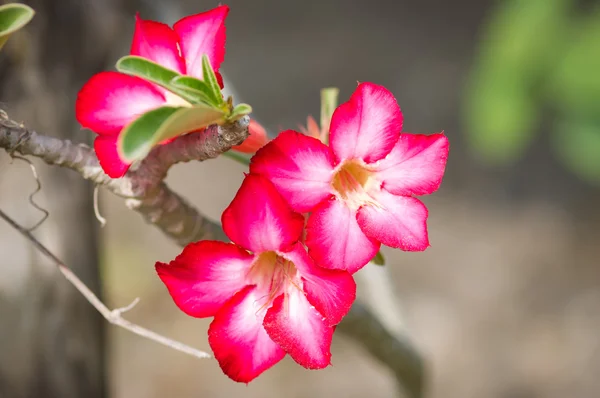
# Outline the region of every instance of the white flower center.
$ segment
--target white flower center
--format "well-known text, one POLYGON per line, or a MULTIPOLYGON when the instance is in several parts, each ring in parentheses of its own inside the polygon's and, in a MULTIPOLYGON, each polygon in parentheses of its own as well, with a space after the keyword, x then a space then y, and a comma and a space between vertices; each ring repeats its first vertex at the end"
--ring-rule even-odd
POLYGON ((268 290, 269 294, 261 299, 261 309, 269 308, 275 298, 291 289, 295 288, 302 291, 302 283, 298 272, 293 262, 271 251, 262 253, 256 258, 248 274, 248 278, 251 283, 256 284, 259 289, 264 290, 268 290))
POLYGON ((356 160, 352 160, 343 163, 338 167, 336 172, 332 181, 332 186, 337 196, 347 204, 351 209, 355 210, 364 205, 378 205, 369 193, 378 187, 379 183, 374 177, 374 172, 365 164, 356 160))

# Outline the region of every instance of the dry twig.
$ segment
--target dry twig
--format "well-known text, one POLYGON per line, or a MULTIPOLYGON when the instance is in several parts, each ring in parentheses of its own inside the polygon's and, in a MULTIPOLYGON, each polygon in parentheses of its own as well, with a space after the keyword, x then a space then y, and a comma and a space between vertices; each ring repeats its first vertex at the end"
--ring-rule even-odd
POLYGON ((168 338, 143 327, 133 323, 123 318, 122 314, 130 310, 140 301, 137 297, 132 303, 125 307, 111 310, 54 254, 47 248, 25 228, 20 225, 0 209, 0 218, 3 219, 28 240, 44 255, 54 263, 65 277, 85 298, 109 323, 123 328, 141 336, 187 354, 200 358, 211 358, 210 354, 196 349, 177 341, 168 338))

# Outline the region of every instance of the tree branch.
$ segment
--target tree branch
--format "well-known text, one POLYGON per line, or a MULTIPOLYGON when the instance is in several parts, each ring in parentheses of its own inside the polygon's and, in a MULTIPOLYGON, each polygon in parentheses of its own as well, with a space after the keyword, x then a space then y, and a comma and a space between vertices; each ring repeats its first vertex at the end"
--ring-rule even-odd
POLYGON ((145 220, 161 229, 165 234, 182 246, 190 242, 205 239, 226 239, 219 225, 209 222, 185 200, 171 190, 163 181, 170 167, 176 163, 194 160, 202 161, 213 158, 239 144, 247 137, 249 118, 245 117, 229 125, 223 126, 211 126, 201 133, 184 135, 168 144, 156 147, 137 167, 132 167, 125 176, 119 179, 112 179, 104 173, 100 166, 93 149, 86 145, 42 135, 10 119, 4 111, 0 110, 0 147, 5 149, 9 154, 18 153, 36 157, 51 165, 60 166, 74 170, 93 183, 104 186, 113 193, 126 199, 127 206, 141 214, 145 220))
POLYGON ((2 218, 27 239, 43 254, 53 262, 64 276, 109 323, 121 327, 134 333, 174 349, 199 358, 211 358, 210 354, 199 350, 163 336, 124 319, 121 315, 135 306, 139 300, 135 300, 127 307, 110 310, 66 265, 27 230, 16 222, 0 209, 0 218, 2 218))
POLYGON ((389 266, 383 267, 370 263, 354 275, 358 289, 357 299, 349 313, 338 326, 337 330, 361 344, 376 359, 388 367, 398 381, 399 387, 408 397, 423 397, 424 379, 424 364, 417 351, 411 343, 402 318, 400 306, 393 287, 389 266))
MULTIPOLYGON (((180 137, 168 144, 156 147, 137 167, 132 167, 122 179, 111 179, 103 172, 93 151, 88 146, 41 135, 10 119, 4 111, 0 110, 0 146, 11 154, 16 152, 37 157, 49 164, 69 168, 79 173, 86 179, 103 186, 115 194, 124 198, 128 207, 138 212, 150 223, 157 227, 180 246, 203 239, 229 240, 224 234, 220 225, 207 219, 185 200, 169 189, 163 181, 172 165, 193 160, 201 161, 214 158, 241 142, 247 137, 249 118, 244 118, 230 125, 209 127, 201 134, 188 134, 180 137)), ((406 334, 392 324, 399 318, 393 306, 396 295, 386 286, 377 298, 366 298, 366 306, 357 302, 339 326, 340 331, 366 347, 370 354, 391 369, 402 388, 413 398, 422 397, 423 368, 420 359, 406 338, 406 334), (386 311, 376 311, 382 300, 386 301, 386 311)), ((367 279, 365 283, 373 289, 379 289, 378 282, 367 279)), ((357 279, 366 279, 358 273, 357 279)), ((370 271, 366 269, 361 273, 370 271)))
POLYGON ((406 338, 396 336, 386 329, 376 316, 357 300, 351 310, 338 326, 339 331, 363 345, 371 355, 390 369, 399 383, 401 388, 410 397, 422 397, 423 381, 422 362, 418 354, 406 338))

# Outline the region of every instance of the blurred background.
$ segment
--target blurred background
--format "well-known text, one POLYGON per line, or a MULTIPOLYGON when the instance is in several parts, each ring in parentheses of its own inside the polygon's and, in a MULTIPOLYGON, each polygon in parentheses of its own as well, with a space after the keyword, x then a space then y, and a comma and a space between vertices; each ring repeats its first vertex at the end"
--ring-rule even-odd
MULTIPOLYGON (((405 115, 405 131, 423 133, 445 131, 452 143, 447 172, 440 191, 424 200, 430 210, 429 224, 431 247, 423 254, 384 250, 411 336, 428 364, 428 397, 553 398, 591 398, 600 396, 600 29, 600 2, 589 0, 481 0, 259 1, 230 0, 227 24, 227 54, 221 72, 271 134, 305 123, 307 115, 319 116, 319 89, 330 86, 340 87, 340 100, 345 102, 360 80, 382 84, 394 93, 405 115)), ((288 358, 247 386, 231 382, 212 360, 199 361, 105 324, 47 262, 38 258, 31 245, 2 223, 0 239, 0 397, 102 397, 102 368, 107 381, 104 394, 117 398, 200 397, 204 398, 255 397, 394 397, 397 393, 392 375, 354 342, 337 335, 332 346, 333 366, 323 371, 306 371, 288 358), (62 367, 72 368, 70 379, 59 372, 62 367)), ((215 0, 40 0, 29 2, 38 12, 31 24, 11 39, 0 55, 0 102, 12 117, 44 133, 90 143, 94 133, 78 129, 72 108, 78 88, 95 72, 109 68, 129 49, 135 14, 172 23, 186 15, 215 7, 215 0)), ((188 318, 177 309, 153 270, 154 261, 170 261, 181 250, 109 193, 100 192, 100 209, 108 224, 100 230, 91 207, 92 189, 73 173, 37 164, 44 187, 37 200, 50 210, 50 217, 37 233, 97 291, 101 281, 104 298, 112 306, 123 306, 140 296, 141 302, 126 317, 155 331, 206 350, 208 321, 188 318), (94 278, 98 257, 101 278, 94 278)), ((215 221, 232 198, 245 170, 228 159, 175 166, 167 182, 215 221)), ((0 207, 28 226, 41 217, 26 201, 36 185, 27 166, 0 152, 0 207)))

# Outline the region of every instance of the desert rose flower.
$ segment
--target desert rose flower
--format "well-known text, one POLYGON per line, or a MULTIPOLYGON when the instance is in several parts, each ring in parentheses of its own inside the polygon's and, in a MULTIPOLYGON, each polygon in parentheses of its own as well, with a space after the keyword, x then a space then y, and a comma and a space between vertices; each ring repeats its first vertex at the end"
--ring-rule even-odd
POLYGON ((324 368, 330 364, 330 345, 335 326, 349 310, 355 297, 356 286, 349 272, 324 269, 315 265, 300 241, 304 223, 303 216, 292 211, 270 182, 262 176, 248 175, 232 202, 222 215, 223 229, 233 243, 202 241, 188 245, 178 257, 169 264, 156 263, 157 272, 181 310, 194 317, 214 317, 209 330, 209 343, 224 373, 235 381, 248 382, 281 360, 287 353, 299 364, 310 369, 324 368))
MULTIPOLYGON (((117 178, 123 176, 131 164, 124 163, 117 153, 117 138, 124 127, 144 113, 162 106, 190 106, 188 102, 167 90, 141 78, 118 72, 106 71, 94 75, 83 87, 79 93, 76 104, 76 117, 80 124, 98 134, 93 145, 101 166, 110 177, 117 178)), ((225 19, 230 9, 226 6, 220 6, 206 12, 186 17, 176 22, 172 28, 165 24, 149 20, 143 20, 137 15, 134 36, 129 54, 143 57, 179 73, 202 79, 202 55, 207 54, 212 68, 217 72, 224 58, 226 33, 225 28, 225 19)))
POLYGON ((393 95, 386 88, 370 83, 361 83, 347 102, 337 108, 331 119, 329 147, 317 139, 290 130, 283 132, 259 151, 251 160, 250 171, 267 177, 296 212, 310 213, 306 227, 306 243, 310 254, 317 264, 326 268, 347 270, 352 273, 360 269, 378 252, 381 244, 408 251, 423 251, 429 246, 426 222, 428 215, 427 207, 414 196, 429 194, 437 190, 441 183, 445 168, 449 146, 447 138, 442 134, 425 135, 401 133, 403 116, 393 95))

